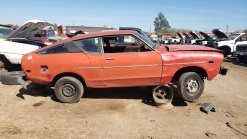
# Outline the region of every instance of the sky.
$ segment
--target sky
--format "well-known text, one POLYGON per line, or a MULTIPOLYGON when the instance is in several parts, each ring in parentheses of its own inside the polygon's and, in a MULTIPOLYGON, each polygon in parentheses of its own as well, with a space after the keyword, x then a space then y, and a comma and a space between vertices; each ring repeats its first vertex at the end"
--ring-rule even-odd
POLYGON ((36 19, 45 21, 54 24, 63 25, 88 26, 103 27, 105 24, 115 28, 124 27, 138 27, 145 31, 154 31, 154 23, 153 23, 159 12, 163 13, 172 28, 205 31, 211 31, 216 28, 223 30, 226 30, 227 25, 229 31, 247 29, 247 0, 168 0, 59 0, 61 1, 49 0, 0 0, 0 24, 14 24, 21 25, 30 19, 36 19))

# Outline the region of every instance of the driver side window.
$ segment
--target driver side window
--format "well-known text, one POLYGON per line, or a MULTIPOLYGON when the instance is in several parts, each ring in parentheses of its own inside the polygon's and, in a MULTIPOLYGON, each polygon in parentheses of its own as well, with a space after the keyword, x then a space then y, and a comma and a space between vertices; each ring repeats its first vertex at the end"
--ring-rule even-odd
POLYGON ((142 43, 139 39, 132 35, 117 35, 115 36, 108 36, 102 37, 103 45, 104 49, 104 53, 119 53, 132 52, 136 52, 151 51, 151 50, 146 44, 142 43))

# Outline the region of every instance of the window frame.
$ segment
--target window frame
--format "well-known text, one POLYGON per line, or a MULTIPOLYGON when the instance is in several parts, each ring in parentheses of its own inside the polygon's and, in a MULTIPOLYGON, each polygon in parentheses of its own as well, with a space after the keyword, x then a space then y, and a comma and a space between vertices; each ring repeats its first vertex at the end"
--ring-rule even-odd
POLYGON ((101 42, 100 37, 97 36, 95 37, 83 38, 75 40, 72 41, 77 45, 78 48, 82 50, 83 53, 90 54, 98 54, 102 53, 102 48, 103 44, 101 47, 101 42), (98 38, 98 45, 99 51, 97 52, 87 52, 82 48, 76 44, 76 41, 84 40, 88 39, 92 39, 93 38, 98 38))
POLYGON ((45 55, 49 55, 60 54, 71 53, 69 51, 64 44, 64 43, 60 44, 59 44, 55 46, 49 48, 36 52, 36 54, 40 56, 45 55), (56 53, 47 53, 49 54, 45 53, 41 53, 44 51, 48 51, 48 50, 57 48, 58 47, 64 47, 67 51, 68 52, 56 53))
POLYGON ((118 53, 120 52, 109 53, 105 53, 104 50, 103 42, 103 38, 111 37, 122 36, 120 35, 124 36, 124 35, 133 37, 134 39, 135 37, 135 41, 139 41, 139 44, 141 42, 151 50, 149 51, 141 51, 144 52, 151 52, 155 51, 155 49, 149 45, 144 41, 140 38, 138 37, 134 34, 117 34, 113 35, 109 35, 101 36, 100 35, 101 41, 102 46, 101 44, 102 54, 116 54, 131 53, 141 53, 139 52, 124 52, 118 53))

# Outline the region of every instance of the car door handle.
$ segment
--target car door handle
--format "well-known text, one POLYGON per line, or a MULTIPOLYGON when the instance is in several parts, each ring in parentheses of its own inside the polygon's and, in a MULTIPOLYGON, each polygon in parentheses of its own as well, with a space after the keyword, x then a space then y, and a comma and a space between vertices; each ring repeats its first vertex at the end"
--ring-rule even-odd
POLYGON ((106 60, 114 60, 114 58, 106 58, 106 60))

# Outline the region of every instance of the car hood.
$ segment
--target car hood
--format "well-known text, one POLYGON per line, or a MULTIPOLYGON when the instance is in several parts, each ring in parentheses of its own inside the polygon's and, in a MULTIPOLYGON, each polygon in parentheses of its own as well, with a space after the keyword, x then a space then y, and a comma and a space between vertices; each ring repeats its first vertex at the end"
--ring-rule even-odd
POLYGON ((223 51, 213 48, 200 45, 160 45, 158 49, 159 52, 165 51, 164 50, 165 47, 167 52, 168 49, 169 52, 182 51, 214 51, 221 52, 223 51))
POLYGON ((47 26, 51 26, 53 25, 47 22, 45 22, 41 20, 35 20, 31 19, 33 20, 29 20, 24 24, 19 27, 7 36, 6 35, 5 39, 18 38, 24 38, 28 39, 29 37, 33 36, 40 30, 47 26))
POLYGON ((177 32, 177 33, 181 40, 182 38, 183 40, 183 37, 181 33, 179 32, 177 32))
POLYGON ((194 39, 199 39, 199 36, 193 31, 188 32, 193 36, 194 39))
POLYGON ((228 39, 227 35, 220 30, 218 29, 213 29, 212 32, 218 37, 216 38, 223 39, 225 38, 228 39))
POLYGON ((212 40, 210 36, 207 34, 203 32, 198 32, 207 40, 212 40))
POLYGON ((184 36, 188 39, 190 39, 190 37, 188 36, 189 35, 184 32, 182 32, 184 36))

